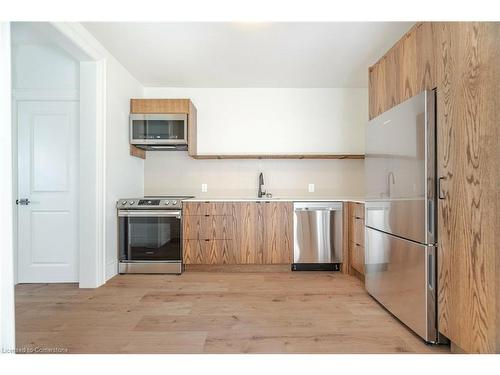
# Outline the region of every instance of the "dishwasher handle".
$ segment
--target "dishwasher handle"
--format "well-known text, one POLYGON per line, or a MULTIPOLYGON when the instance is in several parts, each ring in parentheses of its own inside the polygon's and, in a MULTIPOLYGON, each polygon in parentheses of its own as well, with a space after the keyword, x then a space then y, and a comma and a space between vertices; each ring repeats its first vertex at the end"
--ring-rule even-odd
POLYGON ((305 207, 303 208, 295 208, 294 211, 338 211, 342 209, 340 208, 341 209, 334 207, 314 207, 308 208, 310 207, 305 207))
POLYGON ((334 202, 328 202, 323 201, 317 202, 313 202, 294 202, 294 211, 342 211, 343 207, 343 203, 338 201, 334 202))

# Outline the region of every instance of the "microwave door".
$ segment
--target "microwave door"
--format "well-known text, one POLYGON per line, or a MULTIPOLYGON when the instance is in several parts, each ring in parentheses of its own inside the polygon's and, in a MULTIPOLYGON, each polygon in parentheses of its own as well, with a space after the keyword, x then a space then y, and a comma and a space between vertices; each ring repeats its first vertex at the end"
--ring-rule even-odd
POLYGON ((130 144, 143 144, 147 139, 147 127, 146 116, 142 114, 134 114, 130 116, 130 144))
POLYGON ((187 144, 187 114, 171 114, 167 115, 153 114, 151 115, 146 115, 146 119, 148 138, 148 144, 187 144))

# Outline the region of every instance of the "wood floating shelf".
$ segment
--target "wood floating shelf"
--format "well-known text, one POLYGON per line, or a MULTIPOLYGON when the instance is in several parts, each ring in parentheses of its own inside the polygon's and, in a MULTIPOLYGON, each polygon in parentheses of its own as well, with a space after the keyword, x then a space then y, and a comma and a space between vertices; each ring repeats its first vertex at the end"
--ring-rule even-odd
POLYGON ((198 159, 364 159, 366 155, 362 154, 296 154, 280 155, 278 154, 274 155, 270 154, 266 155, 244 155, 246 154, 238 155, 206 155, 200 154, 198 155, 192 155, 193 158, 198 159))

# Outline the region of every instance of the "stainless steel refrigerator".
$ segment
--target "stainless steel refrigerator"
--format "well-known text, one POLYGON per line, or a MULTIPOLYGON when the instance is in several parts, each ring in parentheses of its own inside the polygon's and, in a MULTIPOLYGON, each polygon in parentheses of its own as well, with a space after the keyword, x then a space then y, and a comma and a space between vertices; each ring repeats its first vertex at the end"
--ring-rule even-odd
POLYGON ((365 236, 365 283, 368 292, 401 321, 428 342, 438 342, 436 311, 436 247, 437 243, 436 200, 436 92, 431 90, 422 92, 370 121, 366 131, 366 151, 365 168, 366 172, 365 236))

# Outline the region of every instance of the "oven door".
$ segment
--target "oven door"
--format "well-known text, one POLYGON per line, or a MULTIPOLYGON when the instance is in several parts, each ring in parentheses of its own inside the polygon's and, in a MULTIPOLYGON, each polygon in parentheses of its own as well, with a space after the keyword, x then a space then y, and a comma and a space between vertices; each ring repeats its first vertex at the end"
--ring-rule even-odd
POLYGON ((119 210, 118 214, 119 224, 119 262, 182 262, 182 236, 181 211, 147 210, 119 210))
POLYGON ((130 143, 137 145, 176 145, 187 144, 187 114, 132 114, 130 117, 130 143))

